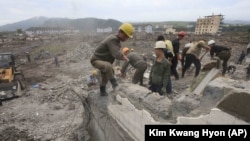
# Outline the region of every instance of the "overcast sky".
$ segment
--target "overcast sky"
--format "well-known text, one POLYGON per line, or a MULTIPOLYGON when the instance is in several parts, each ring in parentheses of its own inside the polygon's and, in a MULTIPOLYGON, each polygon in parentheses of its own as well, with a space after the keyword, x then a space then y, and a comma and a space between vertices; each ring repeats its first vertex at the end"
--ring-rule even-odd
POLYGON ((0 16, 0 25, 11 23, 39 16, 72 18, 73 19, 77 18, 94 17, 108 19, 110 18, 119 20, 124 22, 129 21, 141 21, 139 22, 148 21, 196 21, 197 17, 213 14, 221 14, 225 15, 225 20, 250 20, 250 0, 0 0, 0 7, 1 11, 0 16))

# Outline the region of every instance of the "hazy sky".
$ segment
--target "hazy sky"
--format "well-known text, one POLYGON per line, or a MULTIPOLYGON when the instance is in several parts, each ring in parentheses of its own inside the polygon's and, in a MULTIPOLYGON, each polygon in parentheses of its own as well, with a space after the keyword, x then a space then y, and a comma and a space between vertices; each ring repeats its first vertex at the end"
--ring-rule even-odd
POLYGON ((1 11, 0 16, 0 25, 11 23, 38 16, 54 17, 75 18, 95 17, 100 18, 108 19, 109 18, 116 19, 122 21, 196 21, 197 17, 213 14, 221 14, 225 15, 225 20, 250 20, 250 0, 0 0, 0 7, 1 11))

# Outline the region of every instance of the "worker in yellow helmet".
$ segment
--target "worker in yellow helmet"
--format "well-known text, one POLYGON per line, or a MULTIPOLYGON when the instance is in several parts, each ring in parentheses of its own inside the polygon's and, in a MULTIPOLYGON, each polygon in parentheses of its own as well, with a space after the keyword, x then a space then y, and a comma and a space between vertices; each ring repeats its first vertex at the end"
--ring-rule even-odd
POLYGON ((126 56, 128 57, 129 61, 125 61, 122 66, 121 71, 121 77, 125 77, 126 75, 126 71, 129 65, 129 64, 136 69, 135 73, 132 79, 132 83, 135 84, 137 84, 139 81, 139 85, 143 85, 143 77, 145 72, 147 68, 147 65, 142 56, 135 52, 130 52, 132 51, 128 49, 130 48, 125 47, 124 49, 123 47, 122 53, 126 56))
POLYGON ((134 52, 134 49, 132 48, 129 50, 132 52, 134 52))
POLYGON ((113 63, 115 59, 120 60, 128 60, 128 59, 125 55, 120 52, 121 45, 120 43, 125 41, 133 37, 134 30, 133 26, 129 23, 123 23, 119 28, 117 35, 111 35, 102 41, 101 41, 91 58, 90 63, 91 61, 92 66, 100 70, 102 78, 102 80, 100 84, 100 92, 101 96, 105 96, 107 95, 106 88, 106 84, 110 81, 112 85, 113 89, 115 89, 118 85, 114 76, 114 72, 112 66, 113 63))

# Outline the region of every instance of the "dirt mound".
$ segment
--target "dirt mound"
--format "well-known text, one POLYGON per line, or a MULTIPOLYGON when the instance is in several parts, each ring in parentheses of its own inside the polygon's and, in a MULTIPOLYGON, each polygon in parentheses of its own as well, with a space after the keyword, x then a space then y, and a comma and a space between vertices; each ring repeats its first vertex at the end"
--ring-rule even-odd
POLYGON ((36 141, 31 137, 29 136, 28 132, 24 130, 24 131, 17 128, 13 126, 12 127, 8 127, 4 129, 1 131, 0 132, 0 141, 36 141))

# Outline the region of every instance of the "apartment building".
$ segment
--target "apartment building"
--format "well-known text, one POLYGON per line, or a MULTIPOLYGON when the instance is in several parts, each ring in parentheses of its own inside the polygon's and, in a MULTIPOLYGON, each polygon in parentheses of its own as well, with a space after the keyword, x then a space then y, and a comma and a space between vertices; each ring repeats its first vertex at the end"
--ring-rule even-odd
POLYGON ((211 35, 220 34, 222 32, 222 28, 224 17, 224 15, 220 15, 222 14, 218 15, 214 15, 206 16, 203 18, 198 18, 196 24, 195 34, 199 35, 204 34, 213 34, 211 35))

